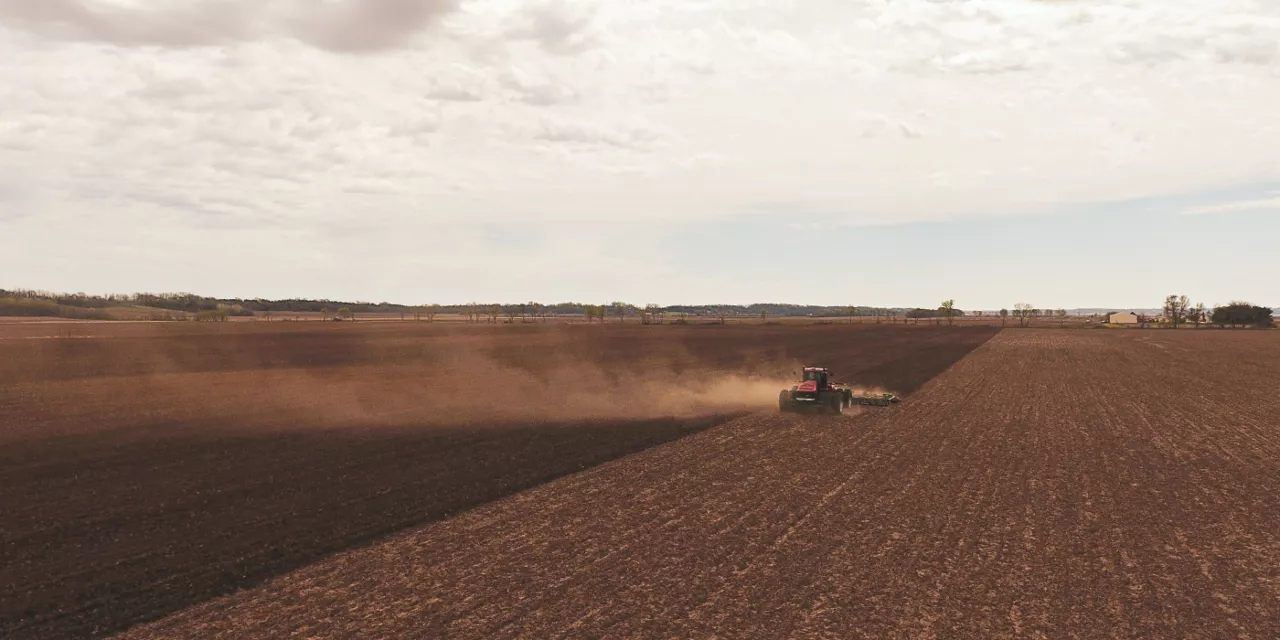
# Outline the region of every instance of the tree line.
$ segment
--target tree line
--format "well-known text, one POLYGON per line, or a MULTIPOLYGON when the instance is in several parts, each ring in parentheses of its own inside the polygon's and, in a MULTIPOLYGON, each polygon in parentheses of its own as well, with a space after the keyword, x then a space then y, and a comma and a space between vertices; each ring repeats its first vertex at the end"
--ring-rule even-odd
POLYGON ((1190 323, 1197 327, 1203 324, 1208 323, 1224 328, 1231 327, 1251 327, 1270 328, 1274 326, 1273 310, 1268 307, 1259 306, 1245 301, 1233 301, 1225 305, 1215 306, 1209 311, 1202 302, 1193 306, 1187 295, 1171 294, 1166 297, 1163 307, 1163 318, 1174 330, 1180 325, 1190 323))
POLYGON ((593 319, 625 317, 629 318, 662 315, 664 319, 687 318, 696 316, 720 318, 741 317, 796 317, 888 316, 906 309, 886 309, 862 306, 762 303, 747 305, 639 305, 623 302, 600 304, 569 302, 546 304, 534 302, 506 303, 427 304, 415 305, 391 303, 292 298, 276 300, 257 298, 220 298, 187 293, 139 293, 96 295, 81 293, 64 293, 26 289, 0 290, 0 298, 34 301, 23 305, 49 310, 47 303, 66 308, 89 309, 135 306, 192 314, 204 312, 220 312, 230 316, 275 313, 319 313, 341 317, 347 314, 413 314, 421 318, 443 314, 461 315, 477 321, 532 321, 554 316, 589 316, 593 319))
POLYGON ((60 304, 53 300, 15 296, 6 291, 0 290, 0 316, 21 317, 56 317, 80 319, 105 320, 111 319, 107 313, 99 308, 78 307, 60 304))
MULTIPOLYGON (((946 300, 934 308, 879 307, 858 305, 807 305, 776 303, 760 303, 748 305, 639 305, 618 301, 605 304, 570 302, 547 304, 535 302, 402 305, 388 302, 350 302, 316 299, 219 298, 186 293, 140 293, 97 295, 24 289, 0 290, 0 315, 111 319, 105 310, 113 307, 134 306, 177 313, 179 319, 225 321, 228 317, 261 315, 269 319, 275 313, 320 313, 328 318, 354 320, 357 314, 399 314, 402 318, 431 321, 443 314, 464 316, 471 322, 542 323, 555 316, 583 317, 589 322, 625 321, 635 317, 645 324, 686 323, 695 318, 712 319, 724 324, 730 318, 776 318, 787 317, 846 318, 850 321, 954 323, 955 318, 984 313, 980 311, 967 312, 957 307, 954 300, 946 300)), ((1212 324, 1222 327, 1273 326, 1273 310, 1239 300, 1209 309, 1203 303, 1192 305, 1187 296, 1173 295, 1166 297, 1162 321, 1171 326, 1212 324)), ((1022 327, 1029 326, 1035 319, 1048 317, 1064 321, 1068 312, 1063 309, 1041 309, 1022 301, 998 312, 1003 327, 1012 319, 1022 327)), ((158 319, 175 319, 170 314, 151 314, 158 319)))

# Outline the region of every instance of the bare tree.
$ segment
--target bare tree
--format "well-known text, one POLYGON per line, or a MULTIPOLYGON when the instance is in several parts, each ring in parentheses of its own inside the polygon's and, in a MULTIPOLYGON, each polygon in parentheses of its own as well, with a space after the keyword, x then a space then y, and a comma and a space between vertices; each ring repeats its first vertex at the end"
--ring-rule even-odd
POLYGON ((1067 316, 1067 311, 1064 309, 1059 309, 1055 311, 1055 315, 1059 318, 1060 328, 1065 326, 1065 320, 1067 316))
POLYGON ((1187 296, 1174 294, 1166 297, 1163 310, 1173 329, 1177 328, 1187 316, 1190 308, 1190 302, 1187 296))
POLYGON ((941 313, 947 318, 948 325, 953 325, 953 321, 955 309, 955 302, 953 299, 949 299, 942 302, 940 306, 941 313))
POLYGON ((1007 317, 1009 316, 1009 310, 1006 308, 1002 308, 999 313, 1001 317, 1002 324, 1002 328, 1006 326, 1007 317))
POLYGON ((620 322, 625 322, 625 316, 627 308, 627 304, 623 302, 615 302, 611 304, 620 322))
POLYGON ((1198 303, 1194 308, 1190 310, 1188 317, 1189 321, 1194 323, 1197 328, 1208 319, 1208 313, 1204 303, 1198 303))
POLYGON ((660 311, 659 304, 651 303, 645 306, 641 313, 641 318, 642 324, 657 324, 660 311))
POLYGON ((1014 315, 1019 319, 1021 327, 1025 327, 1031 318, 1036 314, 1037 310, 1029 303, 1018 303, 1014 305, 1014 315))

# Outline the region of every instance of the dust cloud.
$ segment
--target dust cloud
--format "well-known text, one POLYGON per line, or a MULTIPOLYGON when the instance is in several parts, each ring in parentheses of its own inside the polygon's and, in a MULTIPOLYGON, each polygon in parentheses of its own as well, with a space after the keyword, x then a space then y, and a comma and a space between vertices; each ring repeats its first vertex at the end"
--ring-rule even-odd
POLYGON ((41 385, 41 394, 61 393, 46 423, 89 415, 219 424, 227 429, 363 427, 469 426, 642 420, 739 414, 776 408, 778 391, 792 386, 798 363, 763 355, 736 359, 731 366, 668 344, 645 354, 620 354, 611 349, 575 349, 571 344, 518 344, 508 341, 445 339, 410 357, 389 356, 376 348, 342 347, 335 363, 324 366, 270 366, 251 350, 218 351, 219 370, 191 370, 200 364, 192 353, 136 350, 128 358, 146 374, 89 378, 41 385))
POLYGON ((778 366, 762 366, 772 374, 762 375, 752 371, 730 370, 679 362, 669 357, 612 363, 562 356, 549 357, 532 367, 513 365, 471 350, 453 352, 445 367, 406 366, 345 368, 335 372, 298 371, 275 374, 272 386, 283 392, 276 396, 277 408, 300 410, 325 423, 434 424, 547 421, 592 421, 688 417, 758 411, 776 407, 778 391, 793 384, 792 378, 771 372, 778 366))

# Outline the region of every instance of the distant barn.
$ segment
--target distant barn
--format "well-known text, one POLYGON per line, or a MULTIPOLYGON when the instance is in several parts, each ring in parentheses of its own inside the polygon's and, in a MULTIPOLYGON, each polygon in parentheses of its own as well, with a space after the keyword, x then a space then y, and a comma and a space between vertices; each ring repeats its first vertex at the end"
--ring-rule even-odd
POLYGON ((1112 324, 1138 324, 1140 320, 1139 316, 1133 312, 1120 312, 1118 313, 1113 313, 1108 316, 1108 322, 1112 324))

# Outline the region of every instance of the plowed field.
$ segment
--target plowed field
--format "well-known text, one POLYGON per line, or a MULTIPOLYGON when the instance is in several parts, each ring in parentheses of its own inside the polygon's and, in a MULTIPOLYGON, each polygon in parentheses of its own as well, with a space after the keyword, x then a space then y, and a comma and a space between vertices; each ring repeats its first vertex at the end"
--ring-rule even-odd
POLYGON ((423 637, 474 638, 547 637, 1112 638, 1275 638, 1280 628, 1280 387, 1280 337, 1258 332, 1055 331, 1013 330, 987 342, 897 407, 833 419, 761 412, 516 494, 359 550, 345 552, 256 588, 205 603, 126 634, 130 638, 423 637))
MULTIPOLYGON (((847 380, 910 394, 992 336, 993 329, 855 326, 566 327, 249 323, 216 327, 189 325, 84 325, 43 336, 40 327, 18 326, 0 342, 0 638, 98 638, 266 580, 406 528, 443 519, 503 496, 775 406, 777 390, 800 364, 826 364, 847 380)), ((625 501, 606 506, 621 513, 635 509, 625 501)))

